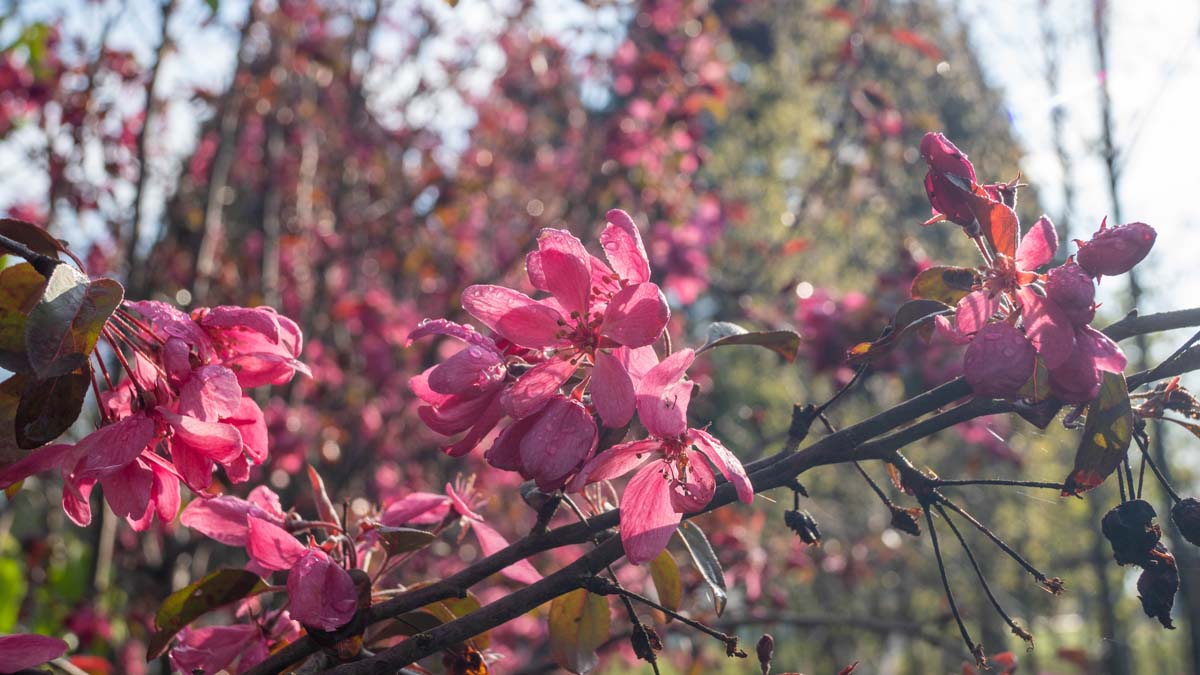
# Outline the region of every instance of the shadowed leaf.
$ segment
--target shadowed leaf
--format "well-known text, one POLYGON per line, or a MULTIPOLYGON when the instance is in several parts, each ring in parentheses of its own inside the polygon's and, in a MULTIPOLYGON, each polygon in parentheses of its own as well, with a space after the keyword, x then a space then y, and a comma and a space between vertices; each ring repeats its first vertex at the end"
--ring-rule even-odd
POLYGON ((768 331, 749 331, 739 325, 728 322, 716 322, 708 326, 705 343, 695 352, 699 353, 716 347, 732 345, 750 345, 763 347, 777 353, 789 362, 794 362, 801 343, 801 337, 795 332, 786 330, 768 331))
POLYGON ((33 449, 57 439, 78 418, 88 391, 90 380, 88 370, 81 369, 42 380, 31 378, 26 383, 15 415, 15 434, 18 445, 25 449, 33 449))
POLYGON ((650 573, 658 595, 659 602, 664 606, 673 610, 678 610, 680 606, 682 591, 679 569, 670 552, 665 549, 650 562, 650 573))
POLYGON ((152 660, 162 654, 169 644, 173 636, 197 618, 208 612, 230 604, 255 594, 265 591, 268 587, 255 573, 238 569, 222 569, 208 575, 196 582, 173 593, 164 600, 155 617, 156 632, 151 636, 147 649, 147 657, 152 660))
POLYGON ((727 588, 722 567, 707 538, 699 527, 689 522, 682 522, 678 530, 694 564, 704 579, 713 597, 715 610, 718 616, 722 614, 727 602, 727 588))
POLYGON ((20 400, 26 384, 27 376, 23 374, 14 374, 0 384, 0 466, 5 466, 21 459, 28 455, 29 451, 23 448, 18 444, 15 431, 15 421, 20 400))
POLYGON ((1100 393, 1088 406, 1086 422, 1073 469, 1064 482, 1063 496, 1077 495, 1097 487, 1115 470, 1126 453, 1132 439, 1133 417, 1128 391, 1124 375, 1117 373, 1105 373, 1100 393))
POLYGON ((112 279, 89 280, 82 274, 68 265, 58 265, 46 286, 41 302, 30 312, 26 327, 26 342, 31 365, 39 377, 46 378, 64 374, 82 367, 91 353, 106 321, 123 299, 123 287, 112 279))
POLYGON ((936 266, 920 272, 914 279, 909 290, 913 298, 931 300, 952 306, 971 291, 978 278, 975 270, 966 267, 936 266))
POLYGON ((847 351, 846 360, 849 365, 856 365, 871 361, 889 352, 902 336, 931 322, 937 316, 951 312, 952 308, 938 301, 925 299, 918 299, 907 302, 898 309, 892 322, 881 337, 872 342, 863 342, 853 346, 847 351))
POLYGON ((434 541, 436 537, 433 533, 413 528, 380 526, 375 528, 389 554, 394 556, 422 549, 434 541))
POLYGON ((24 221, 8 218, 0 219, 0 234, 8 238, 23 244, 35 252, 53 258, 57 258, 59 252, 64 249, 61 243, 44 229, 34 224, 24 221))
POLYGON ((549 638, 552 657, 562 667, 576 674, 586 673, 597 665, 598 659, 595 651, 610 635, 610 612, 606 598, 592 594, 584 589, 578 589, 552 600, 549 615, 549 638))
POLYGON ((15 372, 24 372, 31 369, 26 348, 26 327, 28 315, 42 296, 47 280, 28 263, 21 263, 0 270, 0 367, 15 372))

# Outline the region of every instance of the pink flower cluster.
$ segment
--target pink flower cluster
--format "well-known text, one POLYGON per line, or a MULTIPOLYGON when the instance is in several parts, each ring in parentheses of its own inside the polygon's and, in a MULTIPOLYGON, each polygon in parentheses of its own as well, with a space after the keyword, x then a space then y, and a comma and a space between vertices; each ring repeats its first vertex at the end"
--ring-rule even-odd
POLYGON ((117 354, 130 376, 100 395, 102 426, 76 443, 49 444, 0 471, 0 488, 6 488, 36 473, 57 469, 64 478, 63 509, 81 527, 91 522, 90 492, 99 483, 110 507, 136 530, 147 529, 156 514, 164 523, 173 520, 180 506, 180 481, 199 494, 208 489, 219 465, 232 482, 245 482, 252 468, 267 459, 267 432, 262 411, 243 389, 289 381, 296 371, 308 372, 297 359, 303 343, 297 324, 267 308, 218 307, 197 309, 189 315, 161 302, 127 303, 114 320, 113 332, 133 354, 131 361, 117 354), (131 309, 141 317, 140 321, 124 310, 131 309))
POLYGON ((695 355, 691 350, 680 351, 661 362, 651 345, 660 339, 671 313, 658 285, 650 281, 651 270, 639 230, 625 211, 611 210, 600 240, 607 263, 588 253, 580 240, 563 230, 543 229, 536 249, 525 258, 531 286, 549 295, 538 300, 516 290, 499 286, 471 286, 463 292, 463 307, 497 335, 489 338, 470 327, 443 320, 422 322, 409 340, 439 333, 463 340, 467 347, 410 380, 410 386, 423 403, 418 415, 434 431, 444 435, 465 434, 444 450, 455 457, 472 451, 506 418, 510 419, 483 456, 494 467, 519 473, 546 491, 621 476, 652 456, 654 460, 631 480, 624 497, 621 535, 631 561, 648 561, 663 548, 683 514, 699 510, 709 503, 716 485, 709 461, 737 486, 739 497, 748 502, 754 493, 738 460, 706 431, 686 427, 686 412, 693 384, 683 378, 695 355), (599 423, 614 430, 627 426, 636 412, 652 438, 598 451, 599 423))
POLYGON ((1101 275, 1123 274, 1145 258, 1155 241, 1155 230, 1142 222, 1110 228, 1104 223, 1088 242, 1078 241, 1077 256, 1041 274, 1057 253, 1058 241, 1054 225, 1044 215, 1020 238, 1014 231, 1015 254, 1010 257, 993 241, 984 241, 1008 236, 991 219, 1017 224, 1011 206, 1015 200, 1015 184, 976 185, 974 169, 966 156, 941 134, 927 133, 920 149, 929 167, 924 186, 937 216, 958 223, 975 239, 986 259, 976 287, 958 302, 953 323, 940 316, 936 321, 941 332, 967 347, 963 360, 964 376, 977 395, 1009 399, 1047 385, 1054 395, 1067 402, 1087 402, 1098 394, 1105 372, 1122 372, 1127 362, 1124 354, 1112 340, 1089 325, 1095 314, 1095 282, 1101 275), (1040 371, 1049 382, 1035 381, 1040 371))

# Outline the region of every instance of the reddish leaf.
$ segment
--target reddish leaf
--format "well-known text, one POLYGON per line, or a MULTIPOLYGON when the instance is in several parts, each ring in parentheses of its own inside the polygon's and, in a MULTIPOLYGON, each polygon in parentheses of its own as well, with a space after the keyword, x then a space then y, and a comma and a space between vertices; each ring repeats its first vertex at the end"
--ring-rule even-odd
POLYGON ((968 197, 972 211, 982 228, 984 234, 994 250, 1011 258, 1015 258, 1018 239, 1019 226, 1016 215, 1011 208, 1001 203, 993 201, 984 194, 973 193, 968 197))
POLYGON ((59 252, 65 250, 62 244, 44 229, 34 224, 24 221, 8 218, 0 219, 0 234, 13 240, 23 244, 35 252, 53 258, 57 258, 59 252))
POLYGON ((1126 383, 1124 376, 1118 373, 1104 373, 1104 380, 1098 397, 1089 404, 1083 434, 1072 471, 1064 482, 1063 496, 1077 495, 1097 487, 1115 470, 1126 453, 1132 439, 1133 415, 1126 383))
POLYGON ((918 299, 907 302, 898 309, 892 323, 881 337, 872 342, 859 343, 848 350, 846 358, 848 364, 855 365, 871 361, 891 350, 903 335, 930 322, 937 316, 950 312, 952 308, 940 302, 924 299, 918 299))
POLYGON ((84 366, 108 318, 119 305, 123 297, 123 287, 111 278, 91 281, 69 265, 58 265, 46 286, 41 301, 30 313, 26 327, 26 341, 31 365, 39 377, 46 378, 64 374, 84 366))
POLYGON ((930 59, 937 61, 942 59, 942 54, 939 48, 933 43, 917 33, 909 30, 901 29, 891 29, 891 36, 899 43, 911 47, 930 59))
POLYGON ((26 383, 15 416, 15 434, 18 445, 24 449, 32 449, 53 441, 69 428, 79 416, 90 382, 89 372, 83 368, 42 380, 31 378, 26 383))

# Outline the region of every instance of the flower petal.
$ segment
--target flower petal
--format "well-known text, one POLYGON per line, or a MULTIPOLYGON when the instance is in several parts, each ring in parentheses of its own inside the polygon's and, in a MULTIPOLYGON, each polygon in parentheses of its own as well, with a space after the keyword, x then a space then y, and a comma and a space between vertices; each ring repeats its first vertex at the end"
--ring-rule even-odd
POLYGON ((524 294, 508 288, 490 285, 473 285, 464 290, 462 297, 462 305, 470 314, 496 332, 515 344, 531 348, 542 348, 551 346, 559 342, 558 334, 562 318, 557 311, 535 301, 524 294))
POLYGON ((586 316, 589 306, 589 299, 592 286, 591 281, 590 264, 586 256, 581 258, 556 250, 547 250, 540 253, 540 264, 546 288, 566 311, 566 315, 578 319, 586 316))
POLYGON ((650 281, 650 265, 640 233, 630 216, 624 210, 612 209, 606 215, 608 224, 602 232, 600 238, 605 255, 615 272, 624 280, 639 283, 650 281))
POLYGON ((503 357, 499 352, 472 345, 454 354, 432 369, 429 373, 427 382, 431 390, 439 394, 454 395, 474 395, 494 389, 502 383, 506 374, 503 357))
POLYGON ((13 673, 42 664, 62 656, 70 646, 62 639, 35 634, 12 634, 0 636, 0 673, 13 673))
POLYGON ((686 473, 686 482, 672 481, 670 495, 672 508, 679 513, 693 513, 699 511, 709 504, 715 492, 715 477, 711 468, 700 453, 693 451, 688 451, 689 460, 686 473))
POLYGON ((247 552, 255 562, 265 568, 273 570, 287 570, 295 566, 309 549, 287 531, 275 524, 251 515, 247 520, 247 552))
POLYGON ((1053 370, 1067 361, 1075 347, 1075 333, 1073 325, 1066 313, 1053 301, 1038 294, 1030 287, 1022 287, 1018 293, 1022 308, 1022 320, 1027 336, 1049 369, 1053 370))
POLYGON ((956 327, 959 333, 963 335, 971 335, 982 328, 999 308, 999 297, 990 297, 986 291, 974 291, 965 296, 958 302, 955 319, 956 327))
POLYGON ((703 429, 693 429, 690 433, 691 439, 701 453, 718 468, 728 481, 733 484, 740 500, 745 503, 752 502, 754 495, 754 489, 739 459, 716 438, 703 429))
POLYGON ((450 499, 444 495, 433 493, 419 492, 410 494, 388 505, 380 517, 380 522, 386 526, 398 526, 408 524, 435 524, 442 521, 450 509, 450 499))
POLYGON ((535 366, 519 377, 515 383, 504 391, 501 397, 506 412, 513 418, 520 419, 528 416, 540 410, 552 396, 556 394, 560 386, 569 379, 576 369, 576 365, 563 358, 554 358, 535 366))
POLYGON ((605 311, 601 331, 603 335, 622 345, 633 347, 639 347, 652 344, 659 338, 670 317, 670 311, 665 297, 659 287, 655 284, 648 282, 626 287, 613 296, 605 311))
POLYGON ((562 254, 583 262, 591 273, 592 267, 591 258, 582 242, 568 231, 554 228, 545 228, 538 232, 537 250, 526 256, 526 270, 532 285, 539 290, 554 293, 553 288, 544 265, 545 259, 542 254, 552 251, 562 254))
POLYGON ((520 441, 520 457, 523 468, 531 475, 541 489, 548 491, 558 488, 563 480, 594 451, 598 438, 598 431, 592 417, 581 403, 559 395, 549 401, 541 412, 538 419, 520 441))
POLYGON ((99 477, 115 473, 137 458, 154 439, 156 431, 156 424, 144 414, 138 414, 100 428, 87 436, 78 443, 77 447, 82 456, 74 471, 77 480, 99 477))
POLYGON ((635 411, 635 392, 633 383, 625 367, 616 357, 604 350, 597 350, 590 385, 592 403, 605 426, 618 428, 628 424, 635 411))
POLYGON ((1015 261, 1019 269, 1032 271, 1052 261, 1058 246, 1058 240, 1057 233, 1053 224, 1047 216, 1043 215, 1035 222, 1021 240, 1016 252, 1015 261))
POLYGON ((671 503, 670 486, 659 472, 659 467, 653 463, 639 470, 627 485, 621 497, 620 520, 620 535, 626 555, 631 563, 638 564, 651 560, 665 548, 681 519, 681 514, 674 509, 671 503))
POLYGON ((650 433, 661 438, 680 435, 686 430, 687 409, 693 386, 692 382, 681 379, 694 360, 696 354, 690 349, 684 349, 673 354, 646 373, 639 385, 637 392, 637 411, 642 422, 650 433))
POLYGON ((1088 326, 1083 326, 1076 329, 1075 333, 1077 348, 1083 351, 1091 360, 1093 365, 1097 370, 1116 373, 1122 373, 1127 365, 1127 359, 1120 347, 1104 334, 1088 326))
POLYGON ((587 462, 574 477, 567 489, 571 492, 577 492, 588 484, 619 477, 636 468, 646 460, 648 455, 659 451, 663 443, 657 439, 649 438, 616 445, 601 452, 587 462))
POLYGON ((468 324, 461 324, 444 319, 433 320, 425 319, 420 322, 417 327, 408 335, 405 346, 409 346, 413 341, 427 336, 436 334, 450 336, 471 344, 495 351, 496 345, 492 339, 482 334, 472 326, 468 324))
POLYGON ((242 389, 234 372, 222 365, 207 365, 193 371, 179 391, 179 412, 209 422, 213 422, 232 415, 238 409, 242 396, 242 389))
MULTIPOLYGON (((484 556, 489 556, 508 547, 509 543, 500 533, 487 524, 481 521, 473 521, 470 526, 475 533, 484 556)), ((501 574, 519 583, 532 584, 542 580, 542 576, 526 558, 515 563, 504 567, 500 570, 501 574)))
POLYGON ((353 580, 348 573, 320 549, 309 549, 289 572, 287 584, 290 616, 306 626, 312 626, 328 632, 347 624, 355 615, 357 608, 357 592, 353 580))

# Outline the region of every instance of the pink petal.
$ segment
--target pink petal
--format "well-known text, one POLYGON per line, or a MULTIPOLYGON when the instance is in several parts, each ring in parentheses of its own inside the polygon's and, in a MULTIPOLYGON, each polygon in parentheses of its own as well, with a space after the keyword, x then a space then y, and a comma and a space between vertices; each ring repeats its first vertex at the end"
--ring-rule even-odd
POLYGON ((222 421, 236 428, 242 440, 242 448, 246 456, 256 464, 260 464, 265 461, 269 453, 268 444, 268 430, 262 410, 254 400, 248 397, 242 397, 237 409, 227 418, 222 421))
POLYGON ((303 363, 294 358, 272 353, 258 352, 241 354, 224 359, 223 364, 237 375, 239 385, 244 389, 249 389, 269 385, 281 385, 287 383, 297 372, 312 377, 311 370, 303 363))
POLYGON ((1047 216, 1042 215, 1033 225, 1021 240, 1016 252, 1015 261, 1019 269, 1032 271, 1052 261, 1058 246, 1058 240, 1057 233, 1053 224, 1047 216))
POLYGON ((79 450, 75 444, 56 444, 45 446, 36 450, 29 455, 19 461, 4 467, 0 472, 0 489, 6 489, 16 483, 32 475, 57 468, 65 469, 69 471, 79 455, 79 450))
POLYGON ((438 366, 433 366, 421 373, 410 378, 408 382, 410 390, 422 401, 436 407, 442 405, 451 399, 453 395, 440 393, 433 390, 429 383, 429 379, 432 373, 438 366))
POLYGON ((548 402, 538 419, 520 441, 520 457, 523 468, 534 478, 540 488, 547 491, 557 488, 562 480, 593 452, 598 439, 598 432, 593 419, 581 403, 558 395, 548 402))
POLYGON ((1068 360, 1058 368, 1050 370, 1049 377, 1052 393, 1064 401, 1074 403, 1082 403, 1091 401, 1098 395, 1103 381, 1103 373, 1098 369, 1090 355, 1083 349, 1076 349, 1068 360))
POLYGON ((572 480, 567 490, 576 493, 588 484, 619 477, 636 468, 646 460, 648 455, 661 450, 662 442, 657 439, 645 439, 616 445, 597 454, 584 465, 572 480))
POLYGON ((40 665, 62 656, 68 649, 68 644, 61 639, 35 634, 13 634, 0 636, 0 673, 14 673, 18 671, 40 665))
POLYGON ((209 422, 214 422, 222 418, 231 416, 238 408, 242 397, 242 390, 235 373, 230 369, 220 365, 207 365, 193 371, 190 378, 182 385, 179 396, 179 412, 209 422))
POLYGON ((428 377, 428 385, 434 392, 447 395, 474 395, 495 388, 503 382, 505 376, 504 359, 498 351, 490 350, 477 346, 470 346, 454 354, 430 371, 428 377))
POLYGON ((1083 326, 1076 329, 1075 335, 1077 347, 1087 355, 1096 369, 1107 372, 1122 373, 1127 365, 1127 359, 1120 347, 1104 334, 1088 326, 1083 326))
POLYGON ((620 522, 620 534, 626 555, 631 563, 638 564, 651 560, 659 554, 666 546, 681 520, 681 514, 674 509, 671 503, 671 487, 660 473, 656 463, 652 463, 639 470, 627 485, 621 497, 620 522))
POLYGON ((670 496, 672 508, 679 513, 693 513, 701 510, 709 504, 715 492, 715 478, 711 468, 700 453, 693 451, 688 451, 689 462, 687 468, 685 482, 672 481, 670 496))
POLYGON ((519 472, 527 478, 529 474, 525 469, 521 459, 520 445, 524 437, 540 418, 536 415, 519 420, 515 420, 502 430, 488 450, 484 453, 484 458, 489 464, 498 469, 519 472))
POLYGON ((999 308, 999 297, 990 297, 986 291, 974 291, 963 297, 958 303, 955 320, 957 329, 961 335, 970 335, 982 328, 999 308))
POLYGON ((90 524, 92 516, 90 504, 90 496, 95 484, 95 478, 79 482, 69 477, 64 483, 62 498, 62 507, 67 516, 78 526, 85 527, 90 524))
POLYGON ((470 397, 453 396, 443 404, 436 407, 428 406, 422 406, 418 408, 418 416, 430 429, 442 435, 451 436, 466 430, 474 425, 480 416, 484 414, 495 399, 494 395, 470 397))
POLYGON ((306 553, 309 549, 292 535, 278 525, 250 515, 247 519, 247 551, 252 560, 266 569, 275 570, 284 570, 292 568, 306 553))
POLYGON ((953 324, 943 315, 934 316, 934 331, 935 335, 955 345, 963 345, 971 343, 971 339, 958 331, 957 327, 953 324))
POLYGON ((1049 369, 1054 369, 1066 362, 1075 348, 1075 333, 1073 325, 1066 313, 1053 301, 1037 294, 1032 288, 1027 286, 1020 289, 1019 298, 1022 305, 1021 315, 1026 335, 1049 369))
POLYGON ((287 584, 290 616, 304 625, 327 631, 332 631, 346 624, 354 617, 357 607, 357 592, 353 580, 347 572, 320 549, 309 549, 289 573, 287 584))
MULTIPOLYGON (((489 556, 509 546, 509 542, 497 531, 482 521, 473 521, 471 527, 475 533, 484 556, 489 556)), ((535 584, 543 578, 526 558, 501 569, 501 574, 516 582, 526 584, 535 584)))
POLYGON ((180 477, 193 491, 200 492, 208 488, 212 481, 212 474, 215 464, 210 458, 186 444, 173 442, 169 444, 172 462, 179 473, 180 477))
POLYGON ((634 386, 629 374, 622 363, 614 356, 603 350, 597 350, 589 389, 591 393, 592 402, 605 426, 616 428, 622 427, 630 422, 635 410, 635 395, 634 386))
MULTIPOLYGON (((249 501, 227 495, 212 498, 199 498, 192 501, 180 516, 180 522, 185 526, 196 530, 212 539, 230 546, 246 546, 249 530, 249 522, 250 517, 282 526, 283 520, 282 513, 275 511, 276 505, 269 511, 249 501)), ((264 487, 255 488, 261 490, 270 490, 264 487)))
POLYGON ((139 414, 100 428, 87 436, 76 445, 83 456, 74 470, 75 477, 80 480, 113 474, 137 458, 155 438, 156 424, 144 414, 139 414))
POLYGON ((652 346, 645 346, 634 348, 621 346, 612 352, 624 366, 633 382, 636 390, 640 382, 648 371, 659 364, 659 360, 657 354, 652 346))
POLYGON ((503 405, 508 414, 514 418, 519 419, 526 417, 540 410, 552 396, 556 394, 560 386, 569 379, 576 369, 575 365, 563 358, 554 358, 535 366, 519 377, 515 383, 502 393, 503 405))
POLYGON ((515 344, 531 348, 544 348, 558 344, 562 318, 558 312, 537 302, 520 292, 499 286, 487 285, 473 285, 464 290, 462 297, 462 305, 470 314, 496 332, 515 344))
POLYGON ((739 459, 716 438, 703 429, 693 429, 690 433, 691 439, 701 453, 718 468, 728 481, 733 484, 740 500, 745 503, 752 502, 754 495, 754 489, 739 459))
POLYGON ((100 482, 103 488, 103 496, 116 515, 127 519, 136 531, 144 530, 150 521, 147 516, 152 515, 151 506, 151 494, 153 489, 154 477, 150 468, 139 461, 129 463, 116 473, 103 477, 100 482), (135 525, 139 520, 142 527, 135 525))
POLYGON ((613 297, 605 310, 601 333, 619 344, 631 347, 639 347, 649 345, 658 340, 670 317, 670 311, 661 289, 655 284, 646 282, 624 288, 613 297))
POLYGON ((160 408, 160 414, 171 426, 173 433, 171 440, 172 445, 184 445, 189 449, 222 464, 228 463, 239 457, 242 451, 242 439, 237 429, 229 424, 203 421, 186 415, 179 415, 165 411, 160 408))
POLYGON ((251 623, 231 626, 211 626, 199 628, 186 628, 179 634, 176 646, 170 651, 170 659, 176 671, 182 673, 190 673, 197 671, 208 673, 217 673, 228 667, 246 648, 248 643, 259 635, 259 628, 251 623))
POLYGON ((589 298, 592 286, 591 282, 590 265, 586 256, 578 257, 556 250, 547 250, 540 253, 540 264, 546 288, 566 311, 566 315, 576 319, 586 316, 589 306, 589 298))
POLYGON ((151 497, 160 520, 165 523, 171 523, 179 512, 180 502, 179 478, 157 462, 153 462, 151 466, 154 476, 154 482, 151 497))
POLYGON ((532 285, 539 290, 550 292, 554 294, 553 283, 548 278, 549 274, 545 267, 545 253, 552 252, 568 256, 584 263, 585 267, 591 270, 590 256, 581 241, 571 233, 565 230, 550 228, 543 228, 538 235, 538 250, 531 253, 526 257, 526 268, 532 285))
POLYGON ((690 349, 684 349, 673 354, 646 373, 639 386, 637 393, 637 412, 643 424, 651 434, 663 438, 681 435, 687 428, 687 409, 692 390, 692 383, 681 379, 694 360, 696 354, 690 349))
POLYGON ((461 516, 474 521, 482 521, 483 517, 473 510, 467 502, 463 495, 460 495, 454 488, 453 484, 447 483, 445 486, 446 495, 451 499, 451 504, 456 512, 461 516))
POLYGON ((459 324, 445 319, 430 320, 425 318, 407 337, 406 346, 410 345, 414 341, 423 337, 436 334, 454 337, 465 342, 485 348, 493 351, 497 351, 496 345, 492 339, 482 334, 470 325, 459 324))
POLYGON ((278 342, 280 337, 279 332, 278 314, 272 309, 267 307, 250 308, 238 306, 219 306, 206 310, 199 319, 200 325, 206 329, 217 328, 256 332, 272 342, 278 342))
POLYGON ((278 495, 265 485, 254 488, 247 497, 248 502, 263 512, 259 517, 281 524, 286 518, 278 495))
POLYGON ((386 526, 398 526, 408 524, 435 524, 441 522, 450 511, 450 499, 444 495, 433 493, 418 492, 406 496, 390 504, 380 516, 380 522, 386 526))
POLYGON ((622 210, 614 209, 607 213, 608 224, 601 234, 600 239, 606 256, 614 271, 624 280, 639 283, 650 281, 650 266, 644 245, 639 231, 630 216, 622 210))
POLYGON ((500 396, 494 396, 491 403, 477 419, 475 423, 461 439, 450 445, 442 448, 443 452, 452 457, 460 457, 469 453, 476 448, 483 439, 490 433, 505 414, 500 396))

